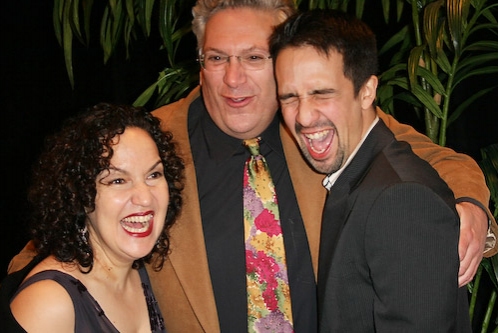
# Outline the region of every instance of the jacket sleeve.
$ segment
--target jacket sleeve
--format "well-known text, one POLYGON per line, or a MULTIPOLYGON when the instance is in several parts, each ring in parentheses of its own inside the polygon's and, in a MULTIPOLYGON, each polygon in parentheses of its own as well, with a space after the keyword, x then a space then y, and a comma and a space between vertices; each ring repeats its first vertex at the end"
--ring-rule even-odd
POLYGON ((26 265, 30 263, 37 254, 36 249, 34 243, 30 240, 20 252, 12 258, 8 266, 7 272, 10 274, 19 271, 25 267, 26 265))
POLYGON ((378 332, 459 332, 466 327, 470 327, 467 313, 461 316, 457 315, 456 310, 463 309, 467 302, 464 289, 458 289, 456 276, 459 268, 459 259, 457 250, 459 234, 459 223, 455 212, 442 198, 429 188, 421 184, 408 182, 389 187, 380 194, 373 203, 369 211, 364 238, 366 258, 373 289, 375 290, 373 300, 373 316, 378 332))
POLYGON ((395 135, 397 140, 408 142, 415 154, 429 163, 439 174, 442 179, 446 182, 453 192, 457 202, 468 201, 478 205, 487 213, 490 223, 485 248, 484 256, 489 257, 497 253, 497 223, 489 209, 490 192, 486 184, 484 175, 477 163, 470 156, 456 152, 449 148, 442 147, 434 143, 426 136, 416 131, 413 127, 400 123, 377 107, 377 114, 395 135))

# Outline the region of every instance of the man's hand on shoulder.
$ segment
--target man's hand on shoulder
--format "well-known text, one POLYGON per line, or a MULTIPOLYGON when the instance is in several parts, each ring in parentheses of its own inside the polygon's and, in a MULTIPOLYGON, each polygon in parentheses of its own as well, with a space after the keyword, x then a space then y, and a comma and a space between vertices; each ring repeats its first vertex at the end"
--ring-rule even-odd
POLYGON ((460 217, 460 228, 459 251, 460 265, 458 278, 459 288, 471 282, 482 259, 484 250, 488 227, 488 217, 482 208, 470 202, 460 202, 455 206, 460 217))

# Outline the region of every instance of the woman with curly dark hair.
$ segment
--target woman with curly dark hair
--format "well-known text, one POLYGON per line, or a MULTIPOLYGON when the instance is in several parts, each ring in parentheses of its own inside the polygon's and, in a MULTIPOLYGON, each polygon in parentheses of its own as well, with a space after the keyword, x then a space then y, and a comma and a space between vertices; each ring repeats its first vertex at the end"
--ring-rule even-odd
MULTIPOLYGON (((9 313, 2 307, 2 318, 10 317, 10 326, 32 332, 164 332, 163 319, 151 289, 144 263, 149 263, 157 270, 161 269, 169 251, 169 231, 181 207, 181 196, 183 163, 176 153, 171 133, 162 132, 158 120, 145 110, 128 106, 101 103, 66 122, 60 132, 47 139, 45 149, 34 169, 33 183, 29 191, 29 199, 33 207, 32 236, 38 255, 26 271, 27 275, 19 288, 12 288, 9 313)), ((2 288, 12 287, 12 283, 4 282, 2 288)))

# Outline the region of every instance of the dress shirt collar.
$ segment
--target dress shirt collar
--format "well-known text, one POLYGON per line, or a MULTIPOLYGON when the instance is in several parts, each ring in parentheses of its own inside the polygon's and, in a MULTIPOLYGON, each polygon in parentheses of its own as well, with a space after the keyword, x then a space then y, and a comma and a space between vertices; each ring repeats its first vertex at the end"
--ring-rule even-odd
MULTIPOLYGON (((235 155, 245 154, 249 151, 242 145, 242 140, 230 136, 220 130, 209 115, 203 102, 201 96, 192 103, 189 113, 189 131, 193 130, 197 127, 202 131, 203 139, 207 148, 210 157, 219 163, 223 162, 235 155)), ((266 147, 278 153, 284 158, 284 155, 280 138, 280 130, 279 126, 280 122, 279 114, 277 113, 272 122, 260 136, 261 140, 261 153, 265 154, 266 147)))
POLYGON ((326 176, 324 180, 323 181, 323 186, 329 191, 339 177, 345 169, 350 163, 362 145, 367 137, 379 120, 379 119, 378 115, 376 117, 367 131, 349 157, 344 165, 337 171, 326 176))

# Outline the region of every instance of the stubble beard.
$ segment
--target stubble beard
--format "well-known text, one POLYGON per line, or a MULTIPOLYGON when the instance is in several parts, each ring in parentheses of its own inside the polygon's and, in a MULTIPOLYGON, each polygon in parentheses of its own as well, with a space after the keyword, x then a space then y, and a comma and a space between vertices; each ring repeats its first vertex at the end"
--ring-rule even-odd
POLYGON ((344 158, 344 150, 339 147, 339 148, 332 162, 331 162, 329 158, 321 161, 316 160, 311 156, 305 143, 300 142, 300 146, 302 153, 308 162, 317 172, 328 175, 333 173, 337 171, 341 168, 344 158))

